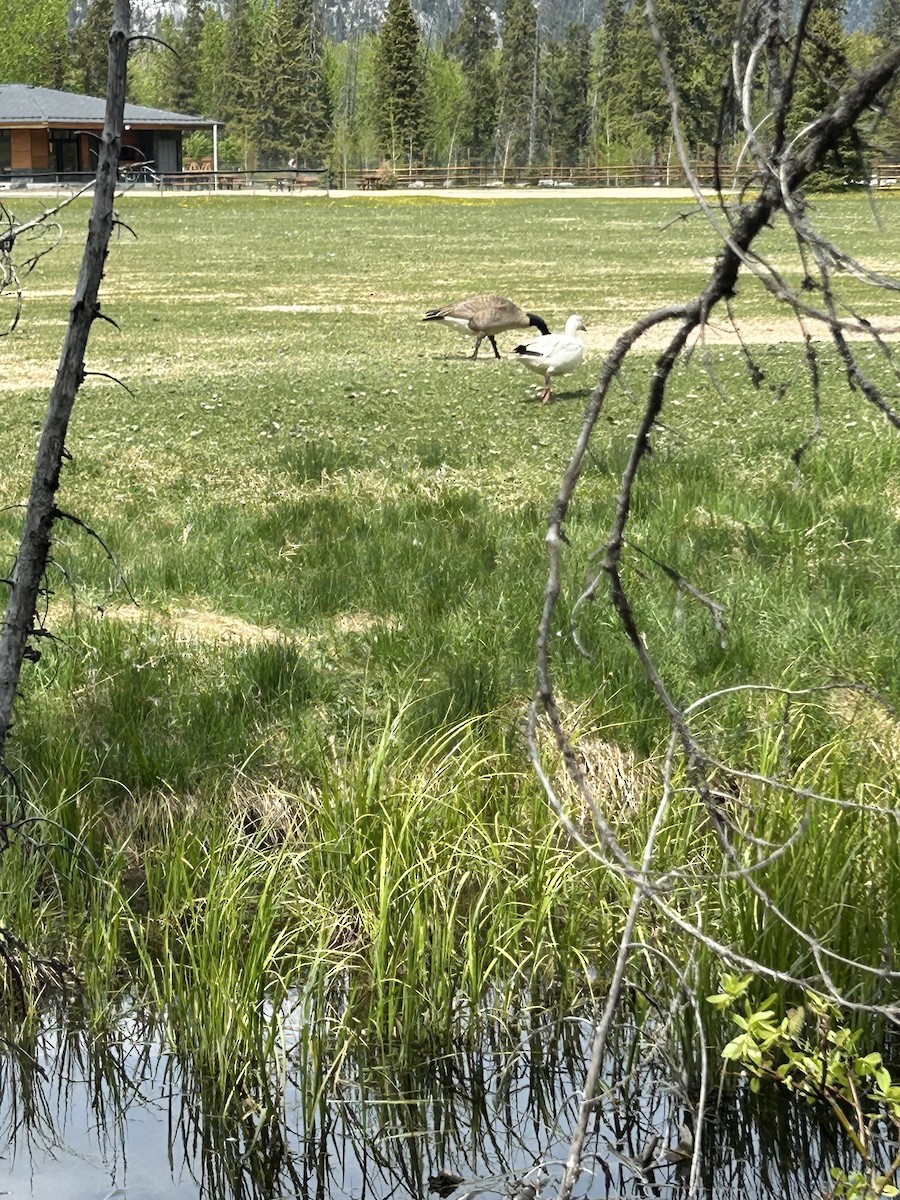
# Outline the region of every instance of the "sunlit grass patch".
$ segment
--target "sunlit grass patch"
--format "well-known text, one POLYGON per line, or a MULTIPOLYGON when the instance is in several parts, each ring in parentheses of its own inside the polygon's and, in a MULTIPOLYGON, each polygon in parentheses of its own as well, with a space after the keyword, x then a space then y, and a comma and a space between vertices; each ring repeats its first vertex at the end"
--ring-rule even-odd
MULTIPOLYGON (((203 1041, 206 1019, 237 1055, 275 1036, 261 1019, 297 988, 384 1030, 458 1028, 460 1001, 558 988, 571 998, 602 978, 622 912, 617 883, 566 838, 549 812, 527 761, 522 715, 534 685, 534 642, 544 585, 546 520, 599 366, 600 342, 552 406, 541 406, 502 338, 503 361, 465 359, 472 343, 420 323, 426 307, 489 287, 509 294, 559 328, 573 310, 606 336, 649 308, 696 293, 716 249, 707 226, 663 202, 308 202, 298 206, 231 196, 192 204, 145 198, 122 201, 140 238, 113 246, 103 295, 122 332, 96 326, 88 366, 122 377, 133 395, 108 380, 84 388, 70 432, 62 504, 101 533, 117 564, 78 526, 58 526, 48 624, 60 636, 26 672, 13 748, 52 867, 17 851, 0 857, 17 929, 83 963, 95 987, 153 996, 183 1040, 203 1041)), ((822 437, 794 461, 812 426, 811 394, 801 349, 767 296, 744 283, 735 308, 774 340, 749 339, 764 380, 754 388, 735 340, 709 339, 678 370, 633 506, 632 539, 725 606, 728 633, 639 555, 625 563, 641 629, 677 704, 724 685, 766 679, 791 685, 853 678, 897 695, 898 442, 881 419, 845 390, 834 355, 823 354, 822 437)), ((636 850, 658 796, 665 715, 605 601, 603 584, 577 615, 584 657, 569 634, 575 591, 565 597, 552 651, 563 696, 578 716, 585 767, 636 850)), ((0 346, 4 504, 23 498, 79 247, 73 234, 36 274, 20 330, 0 346)), ((789 903, 823 907, 842 946, 861 936, 861 870, 838 862, 841 844, 866 847, 885 903, 893 901, 893 832, 844 817, 822 825, 783 870, 789 903)), ((574 580, 593 577, 656 349, 627 364, 602 417, 566 532, 574 580)), ((868 750, 828 713, 807 719, 795 779, 856 790, 868 750)), ((861 257, 898 261, 900 230, 875 227, 863 201, 821 202, 822 217, 845 228, 861 257)), ((753 906, 710 885, 709 908, 725 934, 762 943, 794 962, 803 948, 756 925, 753 906)), ((662 850, 702 874, 714 860, 703 812, 683 798, 662 850)), ((757 720, 733 718, 734 752, 765 758, 757 720)), ((0 514, 0 546, 12 554, 21 511, 0 514)), ((587 837, 593 822, 580 797, 562 801, 587 837)), ((871 785, 890 795, 892 762, 885 749, 871 785)), ((773 836, 797 817, 788 803, 771 808, 773 836)), ((765 235, 775 259, 789 248, 778 228, 765 235)), ((878 300, 896 318, 895 294, 878 300)))

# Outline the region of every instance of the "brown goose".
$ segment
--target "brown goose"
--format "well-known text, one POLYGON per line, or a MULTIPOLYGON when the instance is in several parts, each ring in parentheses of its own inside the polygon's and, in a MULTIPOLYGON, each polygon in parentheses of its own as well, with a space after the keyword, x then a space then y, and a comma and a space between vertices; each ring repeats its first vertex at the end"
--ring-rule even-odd
POLYGON ((501 358, 495 339, 496 334, 515 329, 524 329, 534 326, 543 334, 549 334, 549 328, 541 317, 533 313, 525 311, 506 297, 492 294, 472 297, 444 307, 428 310, 422 320, 440 322, 476 339, 475 349, 471 357, 475 359, 482 341, 487 337, 493 348, 496 358, 501 358))

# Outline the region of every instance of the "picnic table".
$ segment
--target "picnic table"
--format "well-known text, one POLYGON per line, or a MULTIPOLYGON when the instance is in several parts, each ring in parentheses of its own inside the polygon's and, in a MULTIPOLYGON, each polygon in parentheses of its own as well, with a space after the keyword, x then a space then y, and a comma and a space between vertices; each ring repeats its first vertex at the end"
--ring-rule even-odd
POLYGON ((295 173, 287 176, 278 176, 268 181, 268 187, 275 190, 291 192, 298 189, 323 186, 322 179, 317 175, 295 173))
POLYGON ((162 186, 166 188, 200 189, 212 187, 213 177, 206 173, 194 171, 188 171, 183 173, 171 174, 165 174, 161 176, 162 186))

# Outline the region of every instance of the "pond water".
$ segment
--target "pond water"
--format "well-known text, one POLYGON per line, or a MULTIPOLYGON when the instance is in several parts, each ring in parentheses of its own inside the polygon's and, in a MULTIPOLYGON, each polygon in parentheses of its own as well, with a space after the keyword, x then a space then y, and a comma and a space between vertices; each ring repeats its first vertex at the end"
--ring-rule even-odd
MULTIPOLYGON (((0 1132, 3 1136, 0 1193, 33 1200, 101 1200, 116 1193, 135 1200, 262 1200, 271 1196, 371 1200, 428 1196, 429 1184, 455 1199, 553 1197, 567 1150, 590 1037, 588 1021, 530 1021, 525 1029, 488 1028, 477 1051, 453 1051, 401 1071, 385 1051, 347 1057, 334 1067, 324 1100, 309 1105, 309 1053, 288 1052, 264 1094, 234 1083, 228 1107, 220 1081, 202 1078, 188 1056, 166 1049, 145 1021, 133 1017, 120 1023, 115 1039, 92 1039, 80 1031, 47 1025, 26 1049, 7 1046, 0 1060, 0 1132)), ((677 1146, 679 1125, 691 1122, 673 1064, 644 1066, 625 1030, 609 1070, 576 1196, 600 1198, 687 1196, 685 1167, 664 1160, 664 1149, 677 1146), (658 1166, 642 1176, 638 1163, 656 1137, 658 1166)), ((804 1108, 748 1095, 712 1103, 705 1126, 700 1195, 709 1200, 770 1198, 808 1200, 825 1192, 829 1166, 842 1160, 832 1127, 804 1108)))

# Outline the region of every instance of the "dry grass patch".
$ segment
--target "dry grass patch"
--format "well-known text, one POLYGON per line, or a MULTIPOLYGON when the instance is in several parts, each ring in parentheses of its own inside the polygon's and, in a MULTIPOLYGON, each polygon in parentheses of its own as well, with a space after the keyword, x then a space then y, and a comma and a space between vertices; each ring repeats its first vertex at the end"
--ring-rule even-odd
POLYGON ((832 715, 838 725, 850 729, 859 743, 860 753, 874 754, 895 778, 896 784, 900 785, 900 719, 892 706, 863 691, 850 689, 842 689, 831 694, 829 707, 832 715))
MULTIPOLYGON (((803 334, 797 321, 791 318, 745 318, 738 322, 739 337, 734 327, 729 324, 710 323, 693 334, 689 344, 699 346, 734 346, 741 342, 755 345, 800 344, 803 340, 803 334)), ((584 318, 589 327, 583 338, 587 352, 607 353, 629 323, 625 318, 614 323, 605 322, 594 323, 587 314, 584 318)), ((639 340, 638 349, 657 351, 667 345, 671 340, 673 324, 667 323, 652 328, 639 340)), ((900 336, 900 326, 895 317, 874 316, 871 323, 888 340, 897 340, 900 336)), ((810 329, 816 342, 830 343, 830 336, 826 326, 810 321, 810 329)), ((864 340, 869 334, 848 332, 847 337, 852 340, 864 340)))
POLYGON ((578 707, 567 718, 563 711, 563 725, 567 730, 581 776, 581 787, 566 768, 547 724, 542 724, 538 732, 542 760, 555 795, 563 812, 582 838, 590 844, 597 838, 597 817, 616 831, 628 823, 645 807, 647 797, 660 790, 662 782, 658 766, 653 760, 638 758, 633 751, 598 733, 578 732, 582 709, 578 707))
POLYGON ((105 610, 104 616, 133 625, 145 623, 162 625, 179 641, 227 644, 242 643, 248 645, 300 640, 296 634, 286 632, 273 626, 263 626, 249 622, 235 616, 192 608, 176 608, 162 612, 141 608, 135 605, 123 605, 105 610))
POLYGON ((356 637, 379 630, 395 631, 402 626, 399 620, 363 611, 342 613, 335 616, 328 626, 316 632, 291 630, 257 624, 233 615, 190 607, 172 608, 162 611, 126 604, 104 609, 102 619, 117 620, 132 626, 148 625, 164 628, 177 642, 248 646, 286 642, 308 651, 318 644, 335 650, 339 638, 356 637))
POLYGON ((367 612, 349 612, 337 615, 334 622, 336 632, 342 635, 360 635, 379 629, 385 629, 393 631, 400 628, 400 622, 391 618, 383 618, 367 612))

